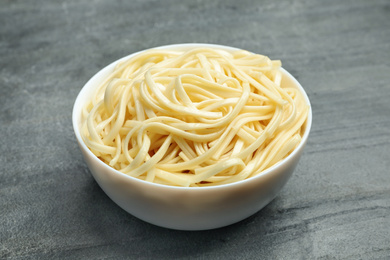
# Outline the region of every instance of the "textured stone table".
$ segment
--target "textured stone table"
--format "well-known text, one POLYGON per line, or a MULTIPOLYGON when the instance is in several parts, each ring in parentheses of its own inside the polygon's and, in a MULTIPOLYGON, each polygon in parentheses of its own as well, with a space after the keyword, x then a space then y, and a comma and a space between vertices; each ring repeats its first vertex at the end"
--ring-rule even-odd
POLYGON ((201 259, 390 259, 390 1, 182 1, 87 1, 51 1, 47 0, 25 1, 2 0, 0 7, 0 259, 121 259, 125 258, 148 259, 196 258, 201 259), (298 78, 311 98, 314 117, 312 132, 305 152, 292 178, 275 200, 258 213, 241 222, 221 229, 198 232, 173 231, 147 224, 124 212, 107 197, 90 175, 74 138, 71 122, 71 112, 74 100, 83 84, 102 67, 129 53, 156 46, 184 42, 199 42, 229 45, 268 55, 274 59, 281 59, 285 68, 298 78))

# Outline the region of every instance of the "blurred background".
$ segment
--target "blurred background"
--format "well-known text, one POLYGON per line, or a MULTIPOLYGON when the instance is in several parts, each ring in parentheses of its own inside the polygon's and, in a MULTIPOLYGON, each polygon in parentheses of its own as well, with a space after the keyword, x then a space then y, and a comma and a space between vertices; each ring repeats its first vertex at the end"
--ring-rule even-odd
POLYGON ((63 1, 37 0, 33 1, 1 0, 0 6, 0 258, 8 259, 124 259, 165 259, 180 258, 209 259, 390 259, 390 24, 390 0, 359 1, 316 1, 294 0, 272 1, 119 1, 87 0, 63 1), (72 105, 80 89, 97 71, 117 59, 137 51, 163 45, 188 42, 221 44, 244 49, 282 60, 283 66, 299 80, 311 99, 313 111, 313 127, 305 152, 292 178, 275 200, 262 210, 244 221, 221 229, 197 232, 187 232, 164 229, 142 222, 116 206, 97 185, 88 171, 74 137, 71 120, 72 105))

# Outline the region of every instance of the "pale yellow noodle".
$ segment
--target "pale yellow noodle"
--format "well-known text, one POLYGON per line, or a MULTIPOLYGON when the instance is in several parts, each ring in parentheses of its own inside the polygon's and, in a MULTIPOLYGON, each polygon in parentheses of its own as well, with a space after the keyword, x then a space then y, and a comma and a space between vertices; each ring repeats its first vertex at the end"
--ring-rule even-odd
POLYGON ((289 87, 281 88, 282 76, 280 70, 281 62, 272 60, 265 56, 251 53, 243 50, 229 51, 213 48, 196 48, 186 51, 149 50, 121 62, 116 67, 100 84, 91 100, 82 111, 83 120, 82 137, 88 147, 104 162, 121 172, 145 181, 174 186, 195 187, 219 185, 235 182, 254 176, 282 160, 301 142, 302 130, 308 114, 309 108, 303 96, 298 90, 289 87))

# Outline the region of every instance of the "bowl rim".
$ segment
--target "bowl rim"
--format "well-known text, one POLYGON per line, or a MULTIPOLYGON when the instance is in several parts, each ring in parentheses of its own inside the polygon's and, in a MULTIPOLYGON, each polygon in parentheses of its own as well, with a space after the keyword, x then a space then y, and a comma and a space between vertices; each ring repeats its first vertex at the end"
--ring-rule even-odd
POLYGON ((308 95, 298 80, 282 67, 281 70, 295 85, 303 95, 309 107, 308 116, 304 124, 305 126, 305 130, 301 141, 295 149, 286 157, 270 167, 264 170, 256 175, 246 179, 226 184, 210 186, 194 187, 188 187, 174 186, 150 182, 130 176, 115 169, 98 159, 86 145, 81 136, 79 122, 81 118, 81 109, 85 104, 84 93, 93 88, 89 86, 98 76, 113 68, 120 61, 125 60, 148 50, 155 49, 170 49, 177 48, 186 49, 196 47, 202 47, 217 48, 225 50, 242 50, 242 49, 235 47, 217 44, 201 43, 179 43, 159 46, 146 49, 132 53, 116 60, 107 65, 94 74, 83 86, 76 97, 72 110, 72 121, 74 133, 81 149, 82 149, 95 160, 98 165, 114 173, 126 178, 139 184, 153 186, 151 187, 179 190, 187 190, 192 191, 216 189, 222 189, 239 185, 243 185, 249 182, 252 182, 266 175, 272 174, 272 172, 284 164, 291 160, 302 150, 305 145, 310 133, 312 124, 312 107, 308 95))

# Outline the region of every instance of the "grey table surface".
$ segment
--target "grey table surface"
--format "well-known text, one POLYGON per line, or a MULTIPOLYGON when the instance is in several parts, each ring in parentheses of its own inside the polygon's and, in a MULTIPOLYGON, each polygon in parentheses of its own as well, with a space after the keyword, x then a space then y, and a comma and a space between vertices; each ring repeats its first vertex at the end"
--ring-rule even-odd
POLYGON ((297 259, 390 259, 390 1, 305 1, 301 0, 263 1, 178 1, 102 1, 51 1, 47 0, 25 1, 1 0, 0 5, 0 258, 9 259, 297 259), (314 119, 310 138, 302 158, 292 178, 273 201, 258 213, 236 224, 215 230, 189 232, 164 229, 141 221, 122 210, 107 197, 94 180, 88 170, 74 137, 71 121, 72 106, 80 89, 93 74, 116 59, 139 50, 162 45, 185 42, 215 43, 242 48, 282 60, 283 66, 301 82, 311 99, 314 119))

